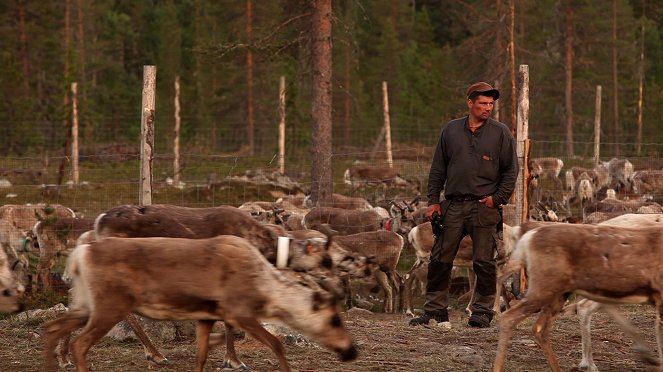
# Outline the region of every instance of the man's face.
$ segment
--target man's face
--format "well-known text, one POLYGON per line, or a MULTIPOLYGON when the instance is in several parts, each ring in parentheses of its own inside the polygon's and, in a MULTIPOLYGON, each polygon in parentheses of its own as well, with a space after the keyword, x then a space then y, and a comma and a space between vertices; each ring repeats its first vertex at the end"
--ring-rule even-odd
POLYGON ((468 107, 470 111, 470 115, 474 118, 479 121, 486 121, 491 115, 494 105, 494 100, 492 97, 484 96, 477 96, 474 102, 468 99, 468 107))

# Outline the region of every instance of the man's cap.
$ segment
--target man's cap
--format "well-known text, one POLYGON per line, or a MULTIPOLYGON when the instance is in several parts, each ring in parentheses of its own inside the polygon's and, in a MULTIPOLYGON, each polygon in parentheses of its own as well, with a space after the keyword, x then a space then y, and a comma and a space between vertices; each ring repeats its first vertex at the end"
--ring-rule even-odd
POLYGON ((483 82, 478 82, 473 84, 468 88, 467 93, 467 98, 470 99, 475 97, 480 94, 481 95, 493 97, 496 101, 500 95, 499 91, 487 83, 483 82))

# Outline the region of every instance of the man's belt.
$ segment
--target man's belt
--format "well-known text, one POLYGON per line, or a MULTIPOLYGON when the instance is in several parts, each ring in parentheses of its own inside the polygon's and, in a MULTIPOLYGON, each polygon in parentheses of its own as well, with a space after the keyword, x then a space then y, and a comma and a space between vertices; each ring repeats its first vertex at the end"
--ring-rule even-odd
POLYGON ((467 195, 463 196, 452 196, 448 198, 449 200, 457 202, 468 201, 474 201, 482 199, 486 197, 487 196, 478 196, 470 195, 467 195))

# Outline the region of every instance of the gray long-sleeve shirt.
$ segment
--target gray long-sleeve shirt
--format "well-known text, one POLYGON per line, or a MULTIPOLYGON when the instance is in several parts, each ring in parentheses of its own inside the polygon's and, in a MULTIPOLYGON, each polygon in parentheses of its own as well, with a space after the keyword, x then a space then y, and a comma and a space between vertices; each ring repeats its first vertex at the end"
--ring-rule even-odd
POLYGON ((428 190, 427 196, 429 205, 439 202, 440 194, 443 190, 446 199, 463 196, 483 196, 492 195, 495 205, 507 204, 514 190, 518 171, 518 164, 516 152, 515 141, 508 127, 504 124, 489 118, 486 123, 473 133, 469 129, 467 116, 450 121, 444 128, 437 145, 429 173, 428 190))

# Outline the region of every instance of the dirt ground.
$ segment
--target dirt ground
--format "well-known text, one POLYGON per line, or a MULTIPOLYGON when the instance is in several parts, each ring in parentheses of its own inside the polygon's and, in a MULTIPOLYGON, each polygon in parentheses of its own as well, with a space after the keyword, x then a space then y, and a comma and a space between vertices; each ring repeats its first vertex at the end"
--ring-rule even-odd
MULTIPOLYGON (((407 325, 409 318, 405 315, 374 313, 357 308, 343 313, 343 318, 361 353, 356 361, 340 363, 334 354, 297 337, 295 342, 285 342, 286 354, 293 370, 308 371, 487 371, 492 369, 498 337, 499 320, 486 329, 474 329, 466 325, 467 317, 461 309, 451 309, 450 314, 452 329, 447 331, 437 327, 411 327, 407 325)), ((0 371, 36 371, 41 369, 43 344, 39 332, 43 320, 36 319, 22 320, 9 318, 0 322, 0 371)), ((646 364, 638 360, 631 348, 631 342, 605 314, 597 313, 593 320, 594 357, 600 371, 639 371, 650 370, 646 364)), ((89 356, 93 371, 141 371, 149 369, 144 359, 142 346, 135 340, 120 342, 105 338, 91 349, 89 356)), ((535 318, 529 318, 519 326, 509 348, 506 371, 549 371, 544 355, 534 341, 531 328, 535 318)), ((578 370, 577 365, 580 360, 580 337, 577 317, 574 313, 558 317, 553 330, 553 344, 563 371, 578 370)), ((156 342, 157 346, 171 361, 170 365, 150 369, 154 371, 192 371, 195 364, 195 340, 192 335, 176 341, 156 342)), ((275 356, 265 346, 247 337, 237 343, 238 356, 254 371, 273 371, 278 369, 275 356)), ((653 353, 656 345, 654 331, 655 315, 652 306, 622 306, 623 312, 643 334, 653 353)), ((205 371, 221 370, 224 348, 212 350, 205 371)))

